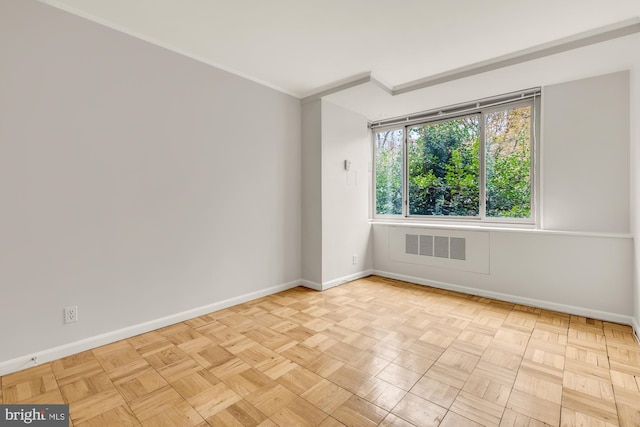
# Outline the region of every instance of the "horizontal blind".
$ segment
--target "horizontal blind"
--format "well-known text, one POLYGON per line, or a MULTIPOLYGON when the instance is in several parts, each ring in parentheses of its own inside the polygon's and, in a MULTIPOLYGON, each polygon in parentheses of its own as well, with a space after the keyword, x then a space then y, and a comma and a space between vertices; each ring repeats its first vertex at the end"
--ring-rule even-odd
POLYGON ((480 112, 482 109, 533 98, 540 95, 541 89, 538 87, 521 91, 505 94, 483 99, 430 110, 412 114, 407 116, 403 116, 369 123, 369 128, 373 129, 397 126, 404 126, 419 123, 432 121, 480 112))

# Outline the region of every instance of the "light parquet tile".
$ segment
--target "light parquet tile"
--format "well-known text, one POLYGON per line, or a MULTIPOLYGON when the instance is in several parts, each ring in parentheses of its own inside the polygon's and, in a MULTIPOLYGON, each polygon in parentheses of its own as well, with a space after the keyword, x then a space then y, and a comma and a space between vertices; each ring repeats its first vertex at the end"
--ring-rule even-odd
POLYGON ((507 408, 504 412, 500 423, 500 427, 547 427, 550 425, 543 422, 519 413, 507 408))
POLYGON ((376 377, 373 377, 359 389, 356 394, 379 407, 389 411, 395 407, 396 405, 407 393, 406 391, 398 387, 376 377))
POLYGON ((2 377, 3 400, 6 404, 29 403, 35 403, 35 401, 44 398, 54 397, 59 398, 57 403, 63 403, 54 374, 51 364, 45 364, 2 377))
POLYGON ((231 405, 241 400, 241 396, 236 393, 224 383, 218 383, 213 387, 186 400, 202 417, 206 419, 225 409, 231 405))
POLYGON ((184 399, 189 399, 201 393, 211 389, 222 381, 210 371, 203 369, 197 371, 181 377, 172 382, 171 385, 184 399))
POLYGON ((121 378, 114 382, 115 387, 125 399, 125 400, 129 402, 146 395, 167 385, 167 381, 155 370, 151 368, 148 368, 144 370, 121 378))
MULTIPOLYGON (((188 427, 203 427, 208 425, 196 410, 186 402, 181 402, 148 418, 142 422, 142 426, 147 427, 181 426, 188 427)), ((118 425, 116 422, 110 425, 118 425)))
POLYGON ((121 405, 100 413, 90 418, 78 421, 75 421, 73 425, 77 427, 91 427, 114 426, 120 426, 124 427, 141 425, 129 407, 124 405, 121 405))
POLYGON ((392 363, 387 360, 369 353, 365 353, 361 354, 355 359, 349 362, 349 365, 355 367, 360 370, 370 375, 375 375, 379 374, 382 370, 388 367, 392 363))
POLYGON ((271 415, 270 419, 280 426, 289 426, 312 427, 320 426, 321 424, 328 416, 327 414, 301 397, 299 397, 277 410, 274 414, 271 415))
POLYGON ((569 371, 565 371, 563 379, 563 383, 564 389, 578 392, 595 398, 601 400, 605 400, 610 402, 614 402, 615 398, 614 399, 613 387, 609 379, 604 379, 598 376, 589 374, 569 371))
POLYGON ((493 346, 490 346, 481 356, 479 364, 486 363, 500 367, 507 371, 510 371, 514 373, 514 377, 522 361, 522 356, 516 353, 493 346))
POLYGON ((491 403, 504 407, 508 399, 513 385, 513 381, 510 376, 505 376, 501 374, 499 370, 491 371, 485 370, 478 368, 472 373, 462 389, 465 392, 491 403))
POLYGON ((504 410, 504 405, 487 400, 483 398, 464 391, 461 391, 451 406, 449 410, 460 415, 464 413, 464 417, 485 426, 498 426, 500 422, 502 414, 504 410))
POLYGON ((584 347, 594 350, 607 351, 607 346, 605 336, 603 330, 591 327, 570 327, 568 331, 568 344, 584 347))
POLYGON ((239 400, 213 415, 208 418, 207 417, 208 425, 217 426, 231 426, 254 427, 268 420, 267 416, 265 415, 255 407, 244 400, 239 400))
POLYGON ((317 350, 323 352, 330 348, 339 342, 336 339, 332 338, 327 335, 323 333, 318 333, 304 340, 302 344, 306 346, 317 350))
POLYGON ((303 367, 299 366, 279 377, 276 381, 298 395, 301 395, 322 381, 324 378, 303 367))
POLYGON ((612 384, 615 388, 620 388, 628 390, 632 392, 636 392, 640 391, 640 378, 628 373, 615 370, 609 370, 612 384))
POLYGON ((305 392, 301 396, 322 410, 330 414, 340 406, 353 395, 351 392, 327 380, 324 379, 305 392))
POLYGON ((561 355, 553 350, 550 350, 544 346, 539 346, 535 344, 530 344, 527 348, 523 357, 523 359, 529 363, 545 366, 562 371, 565 366, 565 359, 564 350, 561 355))
MULTIPOLYGON (((591 394, 566 388, 563 389, 562 408, 582 413, 600 421, 611 423, 617 423, 618 419, 616 404, 613 398, 609 399, 602 399, 591 394)), ((593 394, 600 394, 599 392, 593 394)))
MULTIPOLYGON (((363 334, 354 330, 343 327, 338 324, 334 324, 334 325, 324 331, 323 330, 323 334, 337 341, 343 342, 348 344, 356 339, 363 334)), ((385 331, 385 335, 387 334, 385 331)))
POLYGON ((630 373, 636 376, 640 376, 640 346, 631 346, 623 344, 614 343, 607 346, 607 352, 611 369, 630 373))
POLYGON ((431 359, 409 351, 408 350, 401 353, 397 358, 393 360, 393 363, 397 365, 418 373, 423 374, 435 363, 436 359, 431 359))
POLYGON ((415 427, 415 425, 391 413, 389 413, 385 419, 378 426, 385 427, 415 427))
POLYGON ((456 412, 449 411, 446 415, 442 422, 440 423, 439 427, 483 427, 483 425, 462 416, 455 413, 456 412))
POLYGON ((528 427, 557 426, 640 427, 640 349, 631 327, 373 276, 320 292, 299 287, 205 315, 12 374, 0 377, 0 403, 70 403, 70 426, 258 426, 262 427, 303 426, 481 426, 528 427))
POLYGON ((473 331, 464 331, 451 343, 451 348, 469 354, 477 356, 481 356, 493 340, 493 335, 486 334, 473 331))
POLYGON ((529 332, 533 330, 535 326, 537 321, 538 315, 532 313, 516 310, 523 306, 517 306, 514 310, 509 313, 507 317, 503 323, 503 326, 518 330, 525 332, 529 332))
POLYGON ((227 378, 223 380, 225 384, 240 396, 244 397, 265 386, 272 383, 272 379, 255 368, 252 368, 245 370, 238 374, 227 378))
POLYGON ((578 426, 603 427, 617 427, 619 426, 618 422, 613 420, 607 421, 597 418, 583 412, 570 409, 571 408, 563 407, 561 413, 561 427, 578 426))
POLYGON ((379 378, 395 385, 406 391, 411 389, 422 376, 418 373, 393 363, 391 363, 376 375, 379 378))
MULTIPOLYGON (((88 397, 104 391, 112 390, 114 385, 105 372, 101 371, 80 377, 75 377, 75 381, 67 381, 59 388, 66 403, 73 403, 88 397)), ((152 372, 156 375, 159 375, 155 371, 151 370, 148 372, 152 372)))
POLYGON ((523 355, 527 346, 530 337, 529 333, 520 330, 512 329, 507 327, 503 327, 497 331, 491 344, 501 349, 509 351, 516 354, 523 355))
POLYGON ((159 374, 163 376, 167 382, 171 382, 181 378, 186 375, 189 375, 202 369, 202 366, 190 357, 186 357, 170 364, 163 366, 157 370, 159 374))
POLYGON ((378 425, 386 416, 389 412, 372 404, 364 399, 354 395, 347 400, 340 406, 331 413, 332 417, 348 426, 360 426, 365 427, 369 426, 374 427, 378 425))
POLYGON ((561 405, 539 397, 529 394, 525 392, 513 389, 506 407, 520 414, 553 426, 558 426, 560 421, 560 413, 561 405))
MULTIPOLYGON (((267 416, 271 416, 280 409, 296 399, 297 395, 281 385, 273 382, 260 388, 246 396, 245 399, 267 416)), ((230 401, 233 399, 230 395, 228 400, 230 404, 241 399, 230 401)), ((219 409, 224 409, 227 405, 219 409)))
POLYGON ((356 394, 365 384, 369 382, 372 376, 351 366, 345 365, 340 368, 327 377, 332 382, 356 394))
POLYGON ((294 362, 300 365, 306 365, 312 363, 325 354, 320 351, 306 346, 301 344, 298 344, 282 352, 281 351, 281 356, 285 357, 294 362))
POLYGON ((538 315, 537 325, 539 326, 543 325, 556 328, 561 329, 567 330, 569 326, 570 320, 570 315, 565 313, 561 313, 548 310, 542 309, 538 315))
MULTIPOLYGON (((191 358, 204 368, 210 368, 218 366, 234 358, 234 354, 230 352, 222 346, 214 344, 203 350, 195 354, 191 355, 191 358)), ((246 356, 235 355, 238 357, 253 366, 247 359, 252 360, 243 352, 246 356)), ((254 347, 258 347, 257 343, 254 347)), ((176 355, 176 359, 179 360, 179 359, 176 355)))
POLYGON ((143 421, 154 416, 158 413, 167 410, 176 405, 184 402, 184 400, 176 390, 169 386, 166 386, 144 395, 130 402, 129 405, 137 418, 141 421, 143 421))
MULTIPOLYGON (((417 340, 409 346, 406 350, 407 351, 428 359, 434 360, 434 361, 438 359, 446 349, 442 347, 419 340, 417 340)), ((385 357, 388 360, 392 361, 404 353, 404 351, 397 352, 392 352, 391 355, 396 357, 389 358, 385 357)))
POLYGON ((450 385, 461 390, 480 359, 476 356, 463 353, 456 350, 447 349, 438 360, 427 372, 425 376, 450 385))
POLYGON ((55 360, 51 364, 55 378, 59 385, 63 385, 70 382, 73 382, 80 378, 91 376, 104 371, 95 356, 90 350, 61 359, 55 360))
POLYGON ((513 389, 520 391, 557 404, 561 404, 563 387, 561 371, 556 372, 545 369, 538 369, 544 365, 535 366, 531 364, 521 368, 518 373, 513 389))
POLYGON ((320 423, 319 427, 342 427, 346 426, 334 418, 329 416, 330 417, 325 418, 322 423, 320 423))
POLYGON ((445 408, 449 408, 457 396, 460 390, 445 383, 423 376, 413 387, 409 392, 438 405, 445 408))
POLYGON ((346 365, 344 363, 327 355, 321 354, 314 359, 306 363, 303 363, 303 366, 315 373, 323 377, 328 377, 335 372, 340 369, 346 365))
POLYGON ((438 426, 446 414, 448 410, 413 394, 409 393, 390 411, 395 415, 416 426, 422 426, 427 427, 434 426, 438 426))
MULTIPOLYGON (((74 424, 79 424, 84 422, 120 407, 123 407, 124 412, 128 413, 127 406, 122 396, 113 387, 109 389, 89 396, 75 402, 70 403, 70 417, 74 424)), ((121 413, 122 409, 115 412, 121 413)))
POLYGON ((144 358, 138 353, 134 347, 125 340, 91 350, 99 362, 112 380, 115 380, 132 372, 139 371, 145 369, 148 365, 144 358))

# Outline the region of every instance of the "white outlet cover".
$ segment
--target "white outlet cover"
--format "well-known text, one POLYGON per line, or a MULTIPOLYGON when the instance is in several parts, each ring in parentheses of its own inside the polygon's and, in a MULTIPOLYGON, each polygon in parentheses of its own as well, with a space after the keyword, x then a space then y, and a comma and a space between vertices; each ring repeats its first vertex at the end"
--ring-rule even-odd
POLYGON ((78 311, 77 306, 69 306, 64 309, 64 323, 70 323, 78 321, 78 311))

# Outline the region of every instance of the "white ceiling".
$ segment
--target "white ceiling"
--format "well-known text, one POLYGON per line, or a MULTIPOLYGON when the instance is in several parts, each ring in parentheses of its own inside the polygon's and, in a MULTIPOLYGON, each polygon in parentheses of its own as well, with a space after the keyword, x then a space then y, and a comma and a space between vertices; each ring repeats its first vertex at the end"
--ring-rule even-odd
POLYGON ((391 0, 40 0, 47 3, 93 20, 301 98, 311 95, 340 81, 368 73, 391 88, 400 85, 632 18, 640 16, 640 0, 391 0))

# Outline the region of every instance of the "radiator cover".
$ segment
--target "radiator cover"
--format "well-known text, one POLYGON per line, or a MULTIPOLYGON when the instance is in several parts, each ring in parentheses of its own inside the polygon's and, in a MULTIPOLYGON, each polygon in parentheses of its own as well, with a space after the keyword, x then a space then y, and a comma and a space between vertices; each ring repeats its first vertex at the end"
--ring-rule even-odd
POLYGON ((489 255, 490 243, 490 231, 472 231, 448 229, 436 229, 413 227, 389 226, 389 256, 392 261, 402 262, 486 274, 490 273, 490 259, 489 255))

